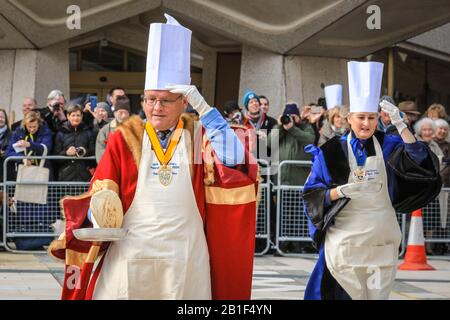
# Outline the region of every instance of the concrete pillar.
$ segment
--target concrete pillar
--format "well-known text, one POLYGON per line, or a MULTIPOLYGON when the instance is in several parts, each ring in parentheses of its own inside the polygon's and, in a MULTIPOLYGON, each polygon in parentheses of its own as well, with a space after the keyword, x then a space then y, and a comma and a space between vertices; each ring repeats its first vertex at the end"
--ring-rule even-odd
POLYGON ((6 109, 9 115, 15 112, 15 119, 16 121, 22 118, 21 105, 25 97, 33 97, 37 99, 40 107, 46 105, 46 98, 49 92, 54 89, 58 89, 64 92, 68 99, 70 95, 69 72, 69 54, 68 41, 39 50, 32 49, 0 50, 0 91, 3 93, 0 96, 0 106, 6 109))
POLYGON ((276 117, 280 112, 286 100, 285 93, 284 60, 283 55, 277 54, 250 46, 244 45, 242 51, 241 70, 239 92, 239 104, 242 105, 243 96, 247 90, 254 90, 257 94, 267 96, 270 101, 270 107, 269 114, 276 117))
POLYGON ((269 114, 275 118, 279 116, 287 102, 295 102, 301 107, 311 102, 317 102, 318 98, 325 96, 321 85, 342 84, 344 88, 343 97, 344 104, 348 104, 347 67, 347 59, 295 56, 284 56, 244 45, 242 53, 241 77, 240 82, 240 103, 242 103, 242 98, 245 91, 249 89, 253 90, 258 94, 264 94, 270 99, 270 109, 269 114))
POLYGON ((15 58, 15 50, 0 50, 0 93, 1 91, 0 98, 0 108, 4 108, 8 114, 10 108, 12 96, 13 81, 15 58))
POLYGON ((302 106, 313 102, 317 103, 318 98, 324 97, 324 92, 321 86, 323 82, 324 86, 335 84, 343 84, 343 103, 348 105, 348 88, 347 63, 346 59, 329 58, 298 56, 287 56, 285 59, 286 85, 286 94, 287 100, 295 102, 302 106))
POLYGON ((203 58, 202 81, 202 93, 205 99, 210 105, 214 105, 215 100, 216 80, 217 58, 217 53, 212 50, 203 52, 203 58))
POLYGON ((36 63, 36 74, 35 97, 38 101, 40 106, 46 104, 46 99, 50 90, 59 89, 64 93, 67 100, 70 100, 70 74, 69 51, 69 43, 67 41, 43 49, 38 51, 36 63))

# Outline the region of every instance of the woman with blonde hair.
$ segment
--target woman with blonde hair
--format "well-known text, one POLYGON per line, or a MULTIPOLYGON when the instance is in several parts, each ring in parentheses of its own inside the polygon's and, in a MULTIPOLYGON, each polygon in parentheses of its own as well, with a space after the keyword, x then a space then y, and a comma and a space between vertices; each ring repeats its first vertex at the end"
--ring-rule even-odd
MULTIPOLYGON (((49 155, 53 146, 52 139, 52 134, 48 127, 44 124, 40 116, 39 112, 34 111, 30 111, 25 114, 21 124, 13 134, 8 146, 6 153, 6 157, 17 156, 37 156, 44 155, 45 149, 49 155)), ((8 180, 15 180, 17 173, 17 169, 16 167, 12 176, 8 176, 8 180)), ((46 166, 49 166, 50 162, 46 160, 46 166)), ((22 162, 20 159, 17 164, 22 162)))
MULTIPOLYGON (((7 149, 6 156, 40 156, 50 152, 52 148, 52 133, 45 123, 41 119, 39 112, 30 111, 25 114, 21 124, 14 132, 7 149)), ((55 222, 51 212, 57 212, 57 201, 55 196, 51 194, 53 190, 49 190, 48 200, 46 205, 17 201, 16 206, 16 212, 11 219, 11 225, 17 233, 47 233, 52 232, 51 223, 55 222)), ((52 239, 51 237, 13 237, 17 250, 44 250, 43 246, 48 245, 52 239)), ((7 173, 9 181, 15 181, 17 176, 18 165, 22 163, 22 160, 18 160, 9 162, 7 173)), ((50 161, 45 161, 45 167, 49 168, 49 180, 52 180, 52 170, 50 161)), ((41 160, 28 161, 28 165, 37 165, 41 160)))
POLYGON ((427 117, 433 120, 442 119, 447 120, 448 116, 446 112, 445 108, 442 104, 438 104, 436 103, 431 105, 430 105, 425 114, 426 114, 427 117))
POLYGON ((318 146, 322 145, 331 139, 336 136, 342 136, 348 128, 348 123, 346 119, 349 111, 347 106, 341 105, 328 110, 327 115, 327 120, 323 126, 321 130, 320 137, 318 142, 318 146))

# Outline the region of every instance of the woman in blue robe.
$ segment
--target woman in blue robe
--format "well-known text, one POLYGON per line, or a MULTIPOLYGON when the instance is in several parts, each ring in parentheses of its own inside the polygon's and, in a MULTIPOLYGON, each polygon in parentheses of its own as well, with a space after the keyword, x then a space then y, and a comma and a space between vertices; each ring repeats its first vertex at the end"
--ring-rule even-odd
POLYGON ((389 114, 400 135, 390 135, 376 130, 378 114, 373 112, 358 112, 349 114, 348 119, 352 129, 341 137, 335 137, 319 148, 312 145, 307 146, 304 150, 314 155, 312 170, 304 187, 305 211, 309 221, 310 235, 314 244, 319 251, 319 258, 310 278, 305 293, 305 299, 387 299, 394 283, 400 233, 395 212, 408 213, 424 206, 438 195, 441 188, 438 161, 425 144, 416 140, 403 121, 398 108, 391 104, 382 104, 383 111, 389 114), (375 278, 375 285, 371 288, 370 282, 375 278))

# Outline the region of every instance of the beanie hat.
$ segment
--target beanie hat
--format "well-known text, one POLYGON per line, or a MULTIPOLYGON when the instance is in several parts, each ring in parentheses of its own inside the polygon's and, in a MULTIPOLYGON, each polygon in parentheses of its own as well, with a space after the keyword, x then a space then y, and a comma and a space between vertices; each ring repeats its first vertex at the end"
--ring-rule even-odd
POLYGON ((285 108, 283 112, 283 115, 296 115, 300 116, 300 113, 297 104, 293 103, 289 103, 291 104, 286 104, 285 108))
POLYGON ((123 96, 125 97, 118 97, 116 103, 113 107, 113 110, 114 112, 120 110, 127 110, 131 114, 130 101, 127 97, 123 96))
POLYGON ((103 109, 108 112, 110 110, 110 106, 105 102, 99 102, 96 107, 96 108, 100 108, 103 109))
POLYGON ((246 109, 248 108, 248 104, 250 100, 255 99, 257 99, 259 103, 260 102, 259 97, 255 92, 251 91, 248 91, 244 94, 243 103, 246 109))

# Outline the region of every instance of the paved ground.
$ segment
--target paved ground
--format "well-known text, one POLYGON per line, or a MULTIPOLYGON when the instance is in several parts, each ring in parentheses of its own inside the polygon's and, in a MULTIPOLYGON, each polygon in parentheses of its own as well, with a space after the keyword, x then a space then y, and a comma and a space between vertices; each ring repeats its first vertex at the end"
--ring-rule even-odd
MULTIPOLYGON (((15 254, 0 252, 0 300, 35 299, 59 299, 61 289, 62 265, 44 254, 15 254)), ((252 299, 303 299, 305 286, 316 261, 312 258, 286 257, 265 256, 255 258, 254 277, 252 295, 252 299)), ((437 271, 423 271, 419 272, 405 271, 398 271, 394 290, 391 295, 391 299, 398 300, 437 299, 450 299, 450 260, 445 260, 438 257, 428 261, 435 267, 437 271)))

